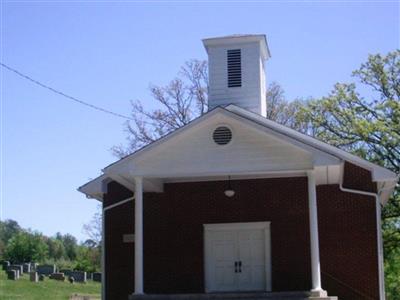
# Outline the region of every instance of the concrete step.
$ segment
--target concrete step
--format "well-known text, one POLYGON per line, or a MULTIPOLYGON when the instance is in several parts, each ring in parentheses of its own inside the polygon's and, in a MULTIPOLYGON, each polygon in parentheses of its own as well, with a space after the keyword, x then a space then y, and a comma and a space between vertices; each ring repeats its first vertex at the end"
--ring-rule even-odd
POLYGON ((282 292, 260 293, 256 293, 250 292, 248 293, 218 293, 196 294, 163 294, 155 295, 157 294, 134 295, 130 296, 129 300, 222 300, 226 300, 230 299, 234 300, 238 299, 243 300, 309 300, 310 292, 282 292))

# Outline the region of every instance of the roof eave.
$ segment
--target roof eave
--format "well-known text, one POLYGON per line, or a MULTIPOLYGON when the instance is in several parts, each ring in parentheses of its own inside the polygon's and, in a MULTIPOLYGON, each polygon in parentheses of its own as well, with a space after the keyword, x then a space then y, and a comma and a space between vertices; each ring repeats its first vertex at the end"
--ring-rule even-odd
POLYGON ((255 34, 251 35, 235 35, 219 37, 210 38, 206 38, 202 40, 204 46, 208 54, 209 48, 214 46, 221 45, 228 45, 238 43, 259 42, 262 50, 263 58, 265 60, 269 59, 271 56, 266 36, 265 34, 255 34))

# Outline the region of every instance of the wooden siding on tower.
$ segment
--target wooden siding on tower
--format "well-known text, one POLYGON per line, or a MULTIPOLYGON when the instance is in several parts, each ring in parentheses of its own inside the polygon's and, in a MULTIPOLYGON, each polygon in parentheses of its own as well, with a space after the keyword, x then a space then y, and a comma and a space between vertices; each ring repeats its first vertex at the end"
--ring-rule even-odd
POLYGON ((248 44, 236 44, 228 46, 212 47, 209 48, 209 105, 210 109, 220 105, 225 105, 233 103, 254 112, 261 113, 260 108, 262 100, 262 91, 261 84, 265 73, 260 71, 260 47, 258 43, 250 43, 248 44), (242 87, 228 88, 227 65, 227 51, 234 49, 241 49, 242 87))

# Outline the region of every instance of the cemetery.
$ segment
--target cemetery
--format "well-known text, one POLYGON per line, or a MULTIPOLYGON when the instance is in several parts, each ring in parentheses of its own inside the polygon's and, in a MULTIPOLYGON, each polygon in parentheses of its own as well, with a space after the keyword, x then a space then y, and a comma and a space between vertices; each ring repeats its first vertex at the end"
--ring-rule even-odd
POLYGON ((17 280, 25 274, 29 274, 30 281, 34 282, 38 282, 41 277, 43 282, 46 277, 50 279, 61 281, 72 278, 72 282, 81 283, 87 283, 89 280, 97 282, 101 282, 101 273, 97 272, 93 273, 88 273, 83 271, 66 269, 62 269, 58 271, 56 264, 50 265, 42 265, 34 263, 30 263, 12 264, 8 261, 3 261, 1 264, 3 269, 7 274, 7 278, 11 280, 17 280))
POLYGON ((16 263, 8 261, 3 261, 0 265, 2 269, 0 272, 0 280, 1 284, 4 288, 0 293, 0 299, 7 299, 17 291, 22 296, 15 299, 48 299, 50 290, 52 299, 72 299, 70 298, 78 299, 80 295, 85 295, 86 299, 100 299, 100 291, 101 273, 94 273, 95 275, 89 277, 87 273, 79 270, 62 269, 58 269, 56 265, 43 265, 31 263, 16 263))

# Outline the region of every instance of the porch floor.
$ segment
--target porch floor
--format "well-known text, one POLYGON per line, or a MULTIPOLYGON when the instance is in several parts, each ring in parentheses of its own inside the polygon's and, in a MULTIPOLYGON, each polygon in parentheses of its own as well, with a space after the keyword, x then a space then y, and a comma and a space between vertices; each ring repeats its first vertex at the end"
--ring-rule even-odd
POLYGON ((226 299, 257 300, 309 300, 310 292, 248 292, 246 293, 242 292, 240 293, 216 293, 194 294, 154 294, 134 295, 130 296, 129 300, 192 300, 216 300, 220 299, 222 300, 226 299))

